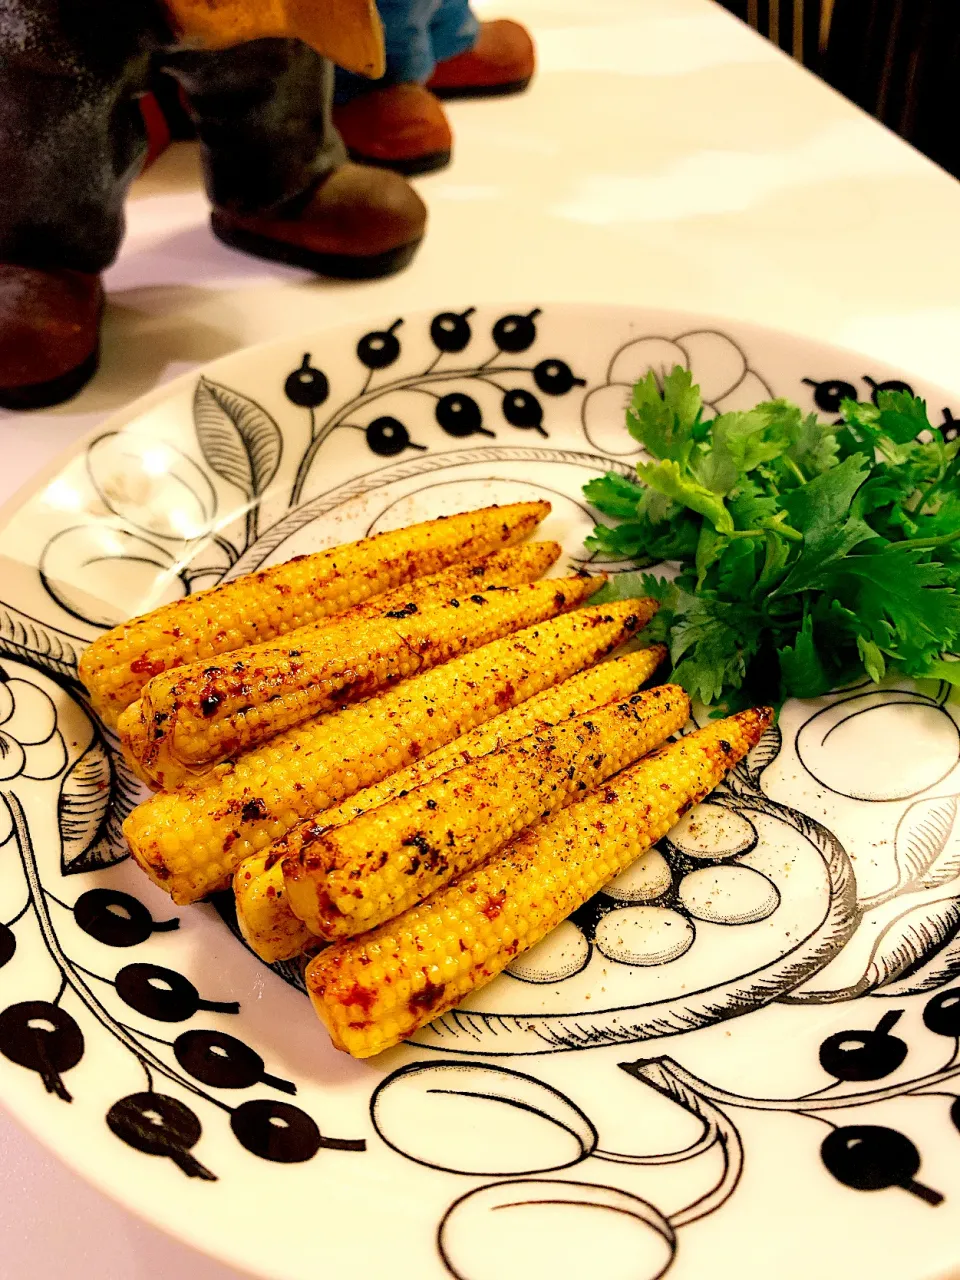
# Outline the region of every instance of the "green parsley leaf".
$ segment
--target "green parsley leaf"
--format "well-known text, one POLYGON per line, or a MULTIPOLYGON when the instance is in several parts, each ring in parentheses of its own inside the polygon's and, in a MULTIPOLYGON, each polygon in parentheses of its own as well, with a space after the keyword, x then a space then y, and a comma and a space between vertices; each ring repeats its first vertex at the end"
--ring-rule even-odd
POLYGON ((630 433, 654 458, 672 460, 685 466, 689 459, 695 443, 694 431, 702 414, 702 402, 698 386, 694 386, 690 372, 678 366, 664 379, 662 393, 652 370, 635 386, 631 405, 627 413, 627 426, 630 433))
POLYGON ((810 589, 821 578, 826 566, 844 557, 857 546, 875 536, 874 532, 864 520, 849 514, 851 503, 865 476, 862 456, 854 455, 806 484, 783 495, 782 503, 794 527, 804 534, 804 543, 799 555, 775 593, 780 596, 810 589))
POLYGON ((622 555, 647 566, 666 559, 677 565, 673 580, 624 573, 604 589, 619 595, 656 593, 662 607, 645 634, 669 640, 676 678, 696 699, 729 709, 790 696, 813 697, 865 675, 879 681, 888 671, 960 685, 960 662, 951 659, 960 648, 960 441, 947 442, 929 424, 925 403, 906 393, 880 392, 876 403, 843 402, 841 426, 823 422, 785 401, 769 401, 749 410, 707 419, 688 371, 676 368, 659 387, 653 373, 635 387, 630 429, 654 460, 638 464, 638 484, 617 476, 591 482, 586 494, 615 526, 597 526, 587 545, 608 555, 622 555))
POLYGON ((637 470, 641 480, 671 500, 707 518, 719 532, 730 532, 734 529, 732 519, 721 498, 705 486, 685 475, 676 461, 666 460, 658 462, 638 464, 637 470))
POLYGON ((807 613, 792 645, 784 645, 778 650, 783 692, 789 696, 810 698, 820 696, 830 690, 832 681, 823 663, 818 645, 814 637, 814 626, 812 617, 807 613))
POLYGON ((615 473, 608 473, 603 476, 590 480, 584 487, 583 492, 588 502, 603 514, 616 518, 628 520, 637 515, 647 491, 635 481, 615 473))

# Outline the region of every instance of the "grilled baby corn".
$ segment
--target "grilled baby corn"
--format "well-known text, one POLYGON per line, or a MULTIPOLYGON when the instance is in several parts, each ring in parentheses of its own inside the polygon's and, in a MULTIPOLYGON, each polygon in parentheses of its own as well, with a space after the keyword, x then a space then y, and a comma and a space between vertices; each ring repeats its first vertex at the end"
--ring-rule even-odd
POLYGON ((223 665, 193 664, 155 678, 119 719, 118 732, 128 757, 140 776, 169 791, 218 762, 239 754, 316 715, 339 708, 465 652, 578 605, 596 591, 605 579, 580 577, 520 585, 465 590, 419 609, 416 604, 385 610, 377 617, 295 632, 283 641, 237 650, 223 665))
POLYGON ((769 709, 747 711, 708 726, 664 747, 588 797, 526 831, 482 865, 378 929, 324 950, 307 965, 306 978, 310 995, 336 1046, 358 1057, 368 1057, 402 1041, 496 975, 520 953, 532 946, 663 836, 691 806, 703 799, 758 740, 773 716, 769 709))
POLYGON ((151 878, 183 905, 228 885, 239 862, 275 840, 308 815, 324 809, 401 768, 503 710, 517 704, 598 659, 639 630, 655 612, 656 602, 643 599, 589 607, 526 629, 414 677, 386 693, 294 729, 216 769, 195 786, 177 793, 157 795, 136 808, 124 823, 124 832, 134 857, 151 878))
POLYGON ((689 716, 689 698, 678 685, 665 685, 588 713, 456 769, 330 832, 323 832, 282 863, 290 908, 321 938, 332 941, 371 929, 412 906, 479 863, 529 825, 565 807, 572 800, 640 758, 681 728, 689 716))
POLYGON ((267 963, 290 959, 319 945, 319 939, 293 914, 287 901, 282 871, 282 857, 296 852, 320 830, 331 830, 403 792, 407 792, 460 765, 489 754, 493 750, 579 714, 627 697, 640 688, 666 657, 666 647, 659 644, 606 662, 577 674, 505 712, 404 769, 356 793, 346 801, 297 826, 275 844, 245 860, 236 871, 233 884, 238 924, 247 943, 267 963))
POLYGON ((470 560, 524 539, 549 512, 549 502, 528 502, 484 509, 414 525, 288 561, 156 609, 106 632, 90 645, 80 660, 79 674, 100 717, 111 727, 151 677, 188 662, 208 659, 252 643, 263 641, 347 608, 402 583, 457 562, 470 560))

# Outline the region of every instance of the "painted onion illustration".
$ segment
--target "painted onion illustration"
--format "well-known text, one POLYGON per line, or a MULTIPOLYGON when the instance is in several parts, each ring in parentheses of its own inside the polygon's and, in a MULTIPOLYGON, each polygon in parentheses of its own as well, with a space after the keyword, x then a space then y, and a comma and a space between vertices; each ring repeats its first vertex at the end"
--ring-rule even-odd
POLYGON ((441 1225, 439 1243, 442 1257, 452 1275, 462 1280, 527 1280, 532 1276, 548 1276, 553 1280, 580 1280, 587 1275, 603 1276, 605 1280, 656 1280, 671 1266, 676 1246, 673 1228, 655 1207, 628 1192, 604 1186, 537 1179, 512 1181, 479 1188, 452 1204, 441 1225))
POLYGON ((372 1099, 371 1114, 377 1133, 390 1147, 417 1163, 448 1172, 495 1177, 548 1172, 573 1166, 596 1150, 597 1134, 589 1119, 564 1095, 530 1076, 503 1067, 450 1061, 427 1061, 400 1069, 381 1083, 372 1099))

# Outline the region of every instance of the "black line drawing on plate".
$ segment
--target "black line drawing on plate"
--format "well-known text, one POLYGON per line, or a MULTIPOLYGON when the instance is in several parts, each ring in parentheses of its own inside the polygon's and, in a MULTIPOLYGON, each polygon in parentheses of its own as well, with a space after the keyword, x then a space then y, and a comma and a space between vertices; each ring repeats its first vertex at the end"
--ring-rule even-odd
MULTIPOLYGON (((500 1065, 431 1060, 402 1067, 382 1081, 371 1100, 371 1117, 379 1137, 395 1151, 418 1164, 463 1176, 505 1179, 471 1191, 452 1202, 438 1226, 438 1250, 449 1271, 456 1277, 496 1275, 498 1280, 519 1277, 523 1263, 510 1264, 513 1257, 530 1256, 525 1251, 484 1247, 482 1262, 479 1244, 500 1226, 486 1214, 506 1207, 535 1210, 546 1205, 591 1206, 628 1214, 655 1233, 653 1239, 640 1227, 627 1274, 613 1265, 612 1274, 657 1277, 669 1269, 677 1248, 677 1230, 720 1209, 738 1186, 744 1156, 739 1134, 729 1117, 706 1098, 677 1083, 666 1093, 702 1122, 701 1134, 681 1150, 634 1154, 602 1148, 597 1130, 584 1111, 567 1095, 532 1076, 500 1065), (600 1182, 558 1181, 541 1176, 576 1167, 586 1174, 591 1158, 610 1164, 653 1167, 701 1161, 711 1184, 668 1217, 644 1199, 600 1182), (718 1148, 722 1155, 719 1174, 704 1162, 718 1148), (475 1215, 482 1215, 478 1236, 469 1224, 475 1215)), ((536 1211, 523 1214, 523 1229, 536 1243, 536 1257, 550 1259, 549 1274, 564 1278, 578 1273, 579 1257, 553 1257, 544 1233, 550 1224, 536 1211)), ((589 1235, 592 1261, 605 1261, 603 1219, 586 1214, 582 1226, 589 1235)), ((517 1231, 517 1219, 499 1224, 509 1232, 517 1231)), ((612 1246, 623 1253, 623 1238, 613 1237, 612 1246)), ((564 1249, 571 1239, 563 1232, 564 1249)))
MULTIPOLYGON (((576 1101, 534 1077, 499 1064, 430 1059, 403 1066, 381 1081, 371 1100, 371 1117, 378 1136, 395 1152, 418 1164, 462 1176, 504 1179, 467 1192, 453 1201, 439 1224, 437 1249, 454 1277, 483 1277, 496 1258, 497 1280, 519 1279, 522 1263, 512 1272, 510 1258, 527 1256, 526 1248, 549 1258, 549 1215, 524 1214, 525 1248, 486 1250, 498 1224, 486 1215, 494 1209, 605 1204, 636 1215, 659 1233, 669 1246, 647 1270, 642 1264, 629 1275, 663 1276, 675 1259, 680 1228, 720 1210, 737 1190, 743 1165, 743 1140, 729 1113, 738 1109, 785 1112, 817 1119, 830 1130, 819 1146, 824 1169, 839 1183, 857 1192, 901 1188, 934 1208, 943 1202, 943 1194, 919 1180, 921 1153, 901 1131, 879 1124, 834 1123, 830 1115, 894 1099, 936 1095, 939 1086, 960 1076, 960 990, 954 989, 928 1001, 923 1018, 929 1031, 952 1040, 952 1057, 940 1071, 865 1092, 830 1093, 830 1086, 796 1098, 757 1098, 718 1088, 666 1056, 619 1063, 622 1071, 691 1113, 702 1123, 702 1133, 681 1150, 634 1153, 605 1150, 595 1125, 576 1101), (695 1162, 719 1145, 723 1158, 719 1176, 691 1202, 668 1215, 647 1201, 601 1182, 557 1181, 542 1176, 585 1165, 591 1158, 615 1164, 650 1166, 695 1162)), ((875 1029, 835 1032, 821 1043, 820 1064, 836 1085, 883 1079, 899 1070, 909 1056, 906 1042, 890 1034, 903 1011, 889 1011, 875 1029)), ((550 1260, 550 1274, 563 1278, 577 1274, 577 1263, 568 1256, 550 1260)), ((604 1237, 595 1217, 589 1221, 590 1237, 601 1257, 604 1237)), ((947 1091, 953 1128, 960 1129, 960 1099, 947 1091)), ((517 1232, 515 1220, 503 1229, 517 1232)))
POLYGON ((250 545, 257 538, 260 500, 278 471, 283 451, 283 438, 279 426, 268 412, 253 399, 200 376, 194 398, 194 422, 197 438, 206 460, 216 474, 239 489, 247 500, 245 545, 250 545))
POLYGON ((583 1183, 531 1179, 498 1183, 467 1192, 449 1207, 437 1231, 437 1248, 445 1267, 456 1280, 518 1280, 529 1273, 511 1251, 511 1240, 520 1219, 543 1273, 564 1280, 581 1275, 585 1260, 602 1275, 633 1280, 658 1280, 671 1266, 676 1250, 676 1234, 670 1222, 645 1200, 615 1188, 583 1183), (571 1226, 583 1232, 575 1263, 570 1258, 571 1226), (612 1218, 620 1228, 615 1236, 604 1230, 612 1218), (624 1235, 624 1220, 632 1230, 624 1235), (609 1237, 613 1246, 604 1248, 609 1237), (563 1232, 556 1230, 562 1220, 563 1232))
POLYGON ((952 775, 960 763, 960 727, 946 704, 950 687, 943 684, 932 694, 897 687, 864 691, 862 686, 835 694, 801 723, 792 738, 795 759, 824 792, 865 808, 900 806, 889 818, 895 827, 885 884, 870 891, 858 888, 855 927, 839 974, 829 965, 801 987, 780 997, 784 1003, 826 1004, 869 995, 898 999, 935 990, 960 973, 960 823, 952 775), (877 743, 890 743, 890 750, 877 750, 877 743), (942 785, 951 788, 946 794, 934 794, 942 785), (851 966, 853 956, 859 957, 855 971, 851 966))
MULTIPOLYGON (((490 988, 491 1009, 455 1010, 413 1046, 438 1050, 386 1077, 369 1100, 374 1128, 386 1145, 416 1164, 488 1181, 450 1203, 439 1227, 438 1248, 451 1275, 483 1280, 487 1257, 497 1259, 496 1280, 512 1280, 509 1255, 480 1245, 512 1220, 549 1246, 551 1214, 577 1215, 591 1234, 590 1264, 615 1280, 618 1256, 630 1259, 629 1280, 653 1280, 672 1266, 682 1227, 720 1209, 739 1186, 743 1157, 741 1134, 729 1113, 748 1107, 811 1115, 824 1126, 823 1166, 838 1181, 861 1191, 892 1185, 933 1202, 940 1193, 921 1182, 920 1151, 905 1134, 882 1125, 832 1125, 832 1112, 937 1090, 960 1075, 960 991, 945 986, 960 973, 960 830, 957 794, 929 796, 932 777, 946 778, 958 737, 941 695, 845 690, 794 745, 804 771, 853 802, 894 803, 887 780, 874 775, 872 798, 826 757, 852 728, 873 734, 881 706, 914 707, 939 744, 902 796, 890 885, 869 895, 857 885, 846 849, 832 831, 765 791, 762 776, 784 745, 773 730, 719 791, 638 866, 625 873, 490 988), (857 1029, 833 1031, 819 1047, 826 1085, 818 1096, 770 1101, 727 1094, 664 1057, 622 1064, 628 1075, 698 1118, 702 1132, 681 1150, 636 1155, 607 1149, 590 1118, 589 1099, 570 1099, 533 1075, 490 1061, 683 1033, 778 1001, 828 1003, 870 993, 898 1004, 848 1016, 857 1029), (667 982, 714 937, 736 945, 794 910, 789 882, 765 861, 769 848, 785 849, 819 881, 818 913, 792 942, 708 986, 703 982, 590 1013, 566 996, 600 964, 634 984, 653 974, 667 982), (710 1176, 691 1203, 666 1215, 652 1201, 610 1185, 613 1165, 656 1166, 698 1161, 710 1176), (899 1003, 925 992, 924 1024, 952 1053, 940 1072, 854 1094, 850 1085, 889 1079, 910 1059, 899 1003), (856 939, 869 942, 868 978, 825 992, 808 985, 856 939), (476 1121, 478 1107, 507 1118, 505 1124, 466 1124, 474 1138, 494 1129, 510 1138, 498 1151, 465 1148, 457 1108, 476 1121), (632 1232, 629 1253, 605 1257, 604 1221, 632 1232), (406 1090, 418 1091, 419 1105, 448 1108, 444 1124, 418 1125, 406 1090), (549 1176, 573 1170, 600 1170, 594 1183, 549 1176), (900 913, 876 926, 869 915, 886 907, 900 913)), ((89 445, 85 471, 110 516, 58 529, 44 548, 37 580, 68 613, 93 629, 112 625, 126 615, 97 589, 119 562, 144 597, 160 585, 169 599, 259 568, 289 537, 353 499, 410 480, 417 492, 461 478, 470 466, 497 480, 499 464, 546 463, 633 475, 622 412, 625 389, 649 368, 690 367, 714 410, 745 407, 772 394, 736 338, 710 331, 630 338, 611 355, 604 384, 584 389, 581 418, 589 449, 550 447, 548 404, 579 386, 576 357, 537 353, 539 308, 491 320, 492 355, 478 354, 477 313, 470 308, 437 312, 427 324, 435 355, 420 371, 394 377, 410 322, 401 318, 357 338, 358 384, 345 399, 317 353, 305 354, 283 384, 295 417, 310 416, 311 440, 302 456, 284 457, 284 423, 247 394, 201 376, 194 390, 195 455, 134 433, 105 434, 89 445), (378 466, 299 503, 323 440, 338 427, 362 431, 378 466), (399 391, 419 396, 455 448, 427 453, 387 396, 399 391), (225 532, 218 526, 217 480, 242 494, 242 511, 225 532), (293 492, 285 513, 261 531, 265 501, 288 475, 293 492), (531 444, 507 445, 501 420, 528 434, 531 444), (484 408, 493 387, 500 417, 484 408)), ((323 1137, 314 1119, 288 1101, 297 1088, 245 1041, 230 993, 138 956, 135 949, 175 934, 181 916, 154 915, 137 897, 99 885, 67 893, 68 877, 125 858, 118 821, 140 794, 109 734, 97 727, 76 681, 77 658, 88 639, 49 627, 11 603, 0 604, 0 654, 8 655, 11 679, 0 683, 0 846, 16 847, 24 875, 24 898, 0 922, 0 983, 27 953, 26 919, 59 975, 38 999, 0 1000, 0 1053, 38 1077, 56 1105, 70 1098, 72 1071, 91 1050, 83 1029, 103 1026, 139 1065, 147 1087, 129 1091, 108 1110, 107 1125, 128 1147, 170 1160, 199 1181, 215 1176, 197 1158, 204 1103, 225 1114, 238 1141, 261 1159, 302 1163, 322 1149, 363 1151, 364 1140, 323 1137), (114 957, 109 976, 79 967, 68 953, 60 913, 114 957), (39 813, 58 813, 62 863, 50 876, 30 837, 39 813), (10 705, 31 697, 47 698, 30 722, 53 726, 44 741, 24 735, 10 705), (230 1105, 219 1094, 253 1087, 269 1095, 230 1105), (203 1009, 240 1033, 190 1022, 203 1009), (164 1079, 192 1105, 156 1089, 164 1079), (148 1017, 152 1031, 127 1024, 148 1017)), ((817 406, 830 414, 858 380, 810 383, 817 406)), ((283 980, 303 989, 299 964, 273 966, 283 980)), ((223 894, 217 908, 229 923, 233 897, 223 894)), ((950 1094, 950 1120, 960 1129, 960 1106, 950 1094)), ((943 433, 957 432, 952 413, 945 408, 943 433)))
POLYGON ((732 336, 712 330, 684 332, 675 337, 646 336, 630 339, 615 351, 609 363, 604 384, 591 388, 582 401, 581 420, 584 434, 591 445, 609 455, 637 457, 642 447, 629 435, 626 425, 626 414, 634 384, 651 370, 661 380, 677 365, 695 372, 706 408, 714 415, 733 409, 751 408, 760 401, 772 398, 772 390, 754 369, 749 367, 747 354, 732 336))
POLYGON ((97 994, 95 984, 113 988, 124 1005, 150 1019, 166 1023, 188 1021, 200 1010, 226 1014, 240 1013, 237 1001, 205 1000, 187 978, 173 969, 147 962, 124 964, 112 978, 80 964, 62 940, 56 912, 71 916, 84 935, 109 948, 129 948, 179 929, 180 916, 158 921, 135 896, 102 887, 87 889, 69 903, 47 885, 31 829, 44 829, 41 814, 55 812, 60 833, 56 871, 61 879, 101 869, 127 857, 119 827, 140 794, 118 752, 110 747, 79 694, 61 680, 6 657, 0 672, 0 847, 13 843, 23 872, 24 905, 0 925, 0 970, 17 961, 19 924, 33 921, 60 983, 49 999, 18 1000, 0 1010, 0 1055, 39 1076, 47 1092, 65 1103, 74 1101, 65 1076, 82 1061, 87 1046, 79 1017, 90 1017, 130 1053, 145 1074, 147 1090, 125 1096, 111 1107, 105 1120, 113 1133, 135 1150, 172 1159, 186 1175, 210 1181, 217 1177, 191 1154, 202 1133, 200 1118, 182 1101, 156 1091, 155 1076, 165 1077, 197 1098, 229 1114, 232 1133, 247 1150, 263 1159, 287 1163, 311 1159, 321 1147, 352 1151, 365 1150, 365 1140, 325 1138, 304 1110, 272 1099, 251 1099, 232 1107, 193 1081, 221 1090, 259 1083, 292 1094, 297 1086, 266 1071, 263 1059, 240 1039, 215 1031, 189 1030, 171 1042, 126 1024, 97 994), (147 1041, 170 1048, 173 1062, 158 1055, 147 1041), (63 1007, 69 997, 75 1012, 63 1007))
POLYGON ((321 424, 315 412, 329 397, 329 381, 325 373, 312 364, 312 353, 305 353, 301 365, 286 377, 285 394, 294 404, 309 411, 311 440, 299 463, 290 496, 290 508, 298 506, 318 451, 334 430, 348 427, 363 432, 369 449, 380 457, 393 457, 409 449, 424 451, 427 447, 413 440, 406 425, 394 415, 379 415, 366 422, 368 405, 396 392, 418 392, 435 398, 434 416, 440 429, 457 440, 477 435, 496 438, 485 422, 477 399, 461 389, 438 394, 431 389, 441 384, 477 382, 493 386, 501 396, 501 414, 508 425, 547 437, 542 401, 527 388, 504 385, 503 375, 529 375, 542 396, 562 396, 585 383, 563 359, 545 358, 532 365, 498 363, 498 356, 507 353, 517 355, 529 349, 536 340, 536 309, 524 316, 511 314, 500 317, 491 328, 495 354, 467 365, 442 367, 444 357, 463 353, 475 337, 469 321, 476 308, 470 307, 461 312, 440 312, 430 321, 429 334, 437 355, 422 371, 376 382, 377 375, 400 360, 403 344, 397 332, 405 322, 399 317, 388 328, 365 333, 356 344, 356 358, 368 370, 360 391, 331 411, 321 424))
MULTIPOLYGON (((960 728, 944 709, 951 688, 942 682, 936 698, 910 690, 876 690, 840 696, 809 718, 798 733, 796 743, 797 757, 810 775, 828 789, 853 800, 879 803, 916 797, 944 780, 960 761, 960 728), (913 762, 915 769, 904 768, 905 760, 894 767, 893 757, 884 762, 871 761, 870 771, 864 770, 862 750, 867 743, 883 739, 892 708, 908 708, 924 741, 923 759, 913 762)), ((896 712, 898 728, 903 733, 905 711, 896 712)))

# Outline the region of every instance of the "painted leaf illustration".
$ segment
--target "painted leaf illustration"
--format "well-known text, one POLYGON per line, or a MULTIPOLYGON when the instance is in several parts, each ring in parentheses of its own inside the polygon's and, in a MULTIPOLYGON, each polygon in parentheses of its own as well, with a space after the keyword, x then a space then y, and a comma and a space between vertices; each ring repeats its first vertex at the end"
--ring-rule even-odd
POLYGON ((88 871, 123 861, 129 854, 121 830, 122 823, 140 798, 141 788, 120 755, 112 755, 103 738, 98 733, 64 778, 58 803, 58 816, 62 841, 61 868, 64 875, 88 871))
POLYGON ((200 377, 194 399, 194 416, 196 433, 205 458, 215 473, 240 489, 250 498, 261 494, 276 474, 282 454, 282 436, 277 423, 263 407, 240 393, 200 377))
POLYGON ((960 824, 958 820, 958 797, 954 795, 920 800, 911 805, 898 824, 895 840, 895 853, 901 886, 914 883, 917 888, 930 889, 952 881, 960 874, 960 824))
POLYGON ((78 659, 88 640, 62 633, 4 604, 0 604, 0 654, 27 661, 51 674, 71 677, 75 676, 78 659))
POLYGON ((923 964, 951 941, 960 929, 960 901, 954 896, 933 903, 919 904, 907 910, 888 924, 876 941, 860 990, 871 990, 891 982, 923 964))
POLYGON ((881 988, 879 993, 886 997, 897 998, 933 991, 953 980, 960 972, 960 936, 955 936, 947 940, 946 944, 926 960, 923 964, 912 966, 897 979, 881 988))
POLYGON ((745 767, 754 779, 758 779, 763 772, 779 756, 782 746, 782 733, 778 725, 774 724, 765 730, 758 743, 749 753, 745 762, 745 767))

